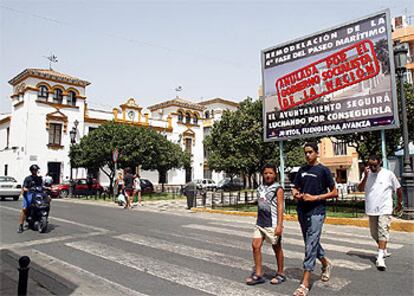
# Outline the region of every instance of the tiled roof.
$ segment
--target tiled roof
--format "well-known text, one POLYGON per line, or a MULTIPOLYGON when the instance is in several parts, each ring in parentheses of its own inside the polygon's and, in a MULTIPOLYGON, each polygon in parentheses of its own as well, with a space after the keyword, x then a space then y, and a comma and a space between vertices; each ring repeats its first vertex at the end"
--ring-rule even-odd
POLYGON ((60 82, 73 84, 85 87, 91 83, 88 81, 52 70, 50 69, 39 69, 29 68, 26 69, 9 81, 9 84, 13 85, 13 86, 17 84, 27 77, 35 77, 58 81, 60 82))
POLYGON ((220 98, 215 98, 207 100, 197 103, 205 106, 208 105, 215 103, 221 103, 227 105, 233 106, 235 107, 239 107, 239 104, 233 101, 228 100, 220 98))
POLYGON ((174 106, 191 109, 202 111, 205 109, 205 105, 204 107, 203 105, 179 98, 174 99, 163 102, 147 107, 150 111, 152 111, 165 108, 172 106, 174 106))

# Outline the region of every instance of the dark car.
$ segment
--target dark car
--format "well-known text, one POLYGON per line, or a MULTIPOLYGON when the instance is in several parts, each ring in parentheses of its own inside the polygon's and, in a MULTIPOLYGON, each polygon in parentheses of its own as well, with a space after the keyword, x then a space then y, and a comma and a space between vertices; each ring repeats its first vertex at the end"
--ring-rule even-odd
MULTIPOLYGON (((92 179, 92 182, 88 181, 85 177, 84 179, 77 179, 73 180, 75 184, 73 191, 73 195, 96 195, 96 194, 100 195, 104 190, 104 189, 96 179, 92 179)), ((52 185, 51 192, 51 197, 54 198, 58 197, 62 198, 67 197, 69 193, 70 184, 68 181, 61 184, 52 185)))
POLYGON ((226 178, 218 182, 217 186, 217 190, 228 191, 235 191, 243 189, 244 185, 242 180, 238 178, 232 178, 234 179, 226 178))
POLYGON ((148 180, 146 179, 140 179, 141 192, 144 193, 152 193, 154 191, 154 187, 152 183, 148 180))

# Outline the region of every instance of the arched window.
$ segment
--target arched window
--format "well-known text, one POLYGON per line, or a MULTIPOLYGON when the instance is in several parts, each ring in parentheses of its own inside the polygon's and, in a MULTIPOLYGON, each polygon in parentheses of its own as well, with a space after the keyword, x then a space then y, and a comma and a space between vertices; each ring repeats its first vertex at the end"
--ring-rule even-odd
POLYGON ((191 123, 191 114, 188 112, 187 111, 185 118, 186 116, 185 120, 186 118, 186 123, 191 123))
POLYGON ((38 98, 45 99, 49 98, 48 97, 48 88, 46 86, 42 85, 39 87, 38 94, 38 98))
POLYGON ((180 111, 178 111, 178 122, 183 122, 183 113, 180 111))
POLYGON ((68 93, 67 104, 72 106, 76 106, 76 93, 73 91, 69 91, 68 93))
POLYGON ((208 119, 209 119, 210 115, 210 113, 208 109, 206 112, 205 110, 205 118, 208 119))
POLYGON ((194 114, 193 121, 194 124, 198 124, 198 115, 196 114, 194 114))
POLYGON ((57 89, 54 91, 53 102, 55 103, 62 104, 63 98, 63 93, 61 89, 57 89))

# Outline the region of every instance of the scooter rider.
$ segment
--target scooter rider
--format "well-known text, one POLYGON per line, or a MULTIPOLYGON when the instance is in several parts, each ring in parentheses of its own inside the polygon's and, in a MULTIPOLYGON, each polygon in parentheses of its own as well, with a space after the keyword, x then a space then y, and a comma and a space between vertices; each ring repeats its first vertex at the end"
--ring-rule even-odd
POLYGON ((32 197, 33 193, 30 190, 35 187, 43 185, 42 178, 41 176, 38 176, 38 172, 40 169, 38 165, 34 164, 29 167, 31 174, 24 179, 22 191, 23 196, 23 200, 22 207, 19 217, 19 227, 17 232, 20 233, 24 232, 23 224, 28 213, 28 210, 30 205, 32 201, 32 197))

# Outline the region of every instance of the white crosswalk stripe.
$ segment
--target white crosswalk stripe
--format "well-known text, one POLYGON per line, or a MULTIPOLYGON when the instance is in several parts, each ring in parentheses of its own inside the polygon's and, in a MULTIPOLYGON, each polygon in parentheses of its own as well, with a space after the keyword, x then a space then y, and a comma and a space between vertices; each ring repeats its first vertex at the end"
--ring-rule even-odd
MULTIPOLYGON (((201 242, 207 242, 213 244, 220 245, 225 247, 234 248, 242 250, 251 250, 251 241, 238 241, 232 240, 231 242, 212 236, 207 237, 204 235, 192 233, 191 235, 183 235, 171 233, 164 233, 160 231, 153 231, 164 235, 168 235, 176 237, 183 239, 189 239, 201 242)), ((366 264, 343 259, 330 258, 334 266, 337 267, 358 271, 369 269, 371 268, 371 265, 366 264)), ((294 259, 303 260, 304 253, 289 250, 284 247, 284 257, 287 258, 294 259)), ((265 246, 262 250, 263 254, 274 256, 274 252, 269 248, 265 246)))
POLYGON ((70 286, 76 286, 76 289, 70 293, 73 295, 97 295, 110 296, 114 295, 135 296, 146 296, 146 295, 97 275, 96 274, 49 255, 37 250, 32 250, 30 251, 25 251, 24 255, 29 256, 32 262, 32 266, 35 263, 42 268, 47 270, 53 274, 57 274, 72 284, 70 286), (90 284, 85 285, 85 281, 90 284))
MULTIPOLYGON (((375 241, 368 236, 363 237, 357 236, 353 237, 352 234, 345 234, 337 232, 329 231, 325 231, 322 235, 322 240, 332 240, 340 242, 352 243, 354 244, 371 246, 373 248, 377 247, 375 241)), ((255 224, 236 225, 232 224, 231 226, 248 230, 252 230, 255 224)), ((399 249, 404 246, 400 244, 391 243, 387 243, 387 247, 391 249, 399 249)), ((293 229, 297 231, 295 234, 302 237, 300 228, 289 227, 284 225, 284 228, 289 229, 293 229)), ((229 224, 223 223, 219 223, 213 222, 215 223, 208 223, 212 225, 225 226, 230 226, 229 224)), ((295 233, 289 232, 290 235, 295 233)))
MULTIPOLYGON (((196 229, 205 231, 209 231, 223 234, 234 235, 243 237, 247 237, 252 238, 252 231, 248 232, 244 231, 228 229, 210 226, 201 225, 193 224, 185 225, 183 227, 192 229, 196 229)), ((364 250, 364 253, 373 255, 378 254, 374 251, 365 250, 364 247, 358 248, 348 246, 344 246, 325 243, 322 238, 322 244, 325 250, 329 250, 334 251, 345 253, 350 252, 361 252, 361 250, 364 250)), ((285 243, 289 244, 298 245, 303 245, 303 239, 297 239, 284 237, 283 239, 285 243)))
MULTIPOLYGON (((116 238, 136 244, 137 244, 170 252, 184 256, 187 256, 212 263, 243 270, 247 272, 251 272, 253 263, 252 260, 247 260, 243 258, 194 247, 172 243, 172 242, 135 234, 125 234, 114 237, 116 238)), ((349 280, 333 277, 332 277, 329 283, 316 282, 316 286, 327 288, 335 291, 339 290, 351 282, 349 280)), ((271 250, 268 248, 266 254, 274 255, 271 250)), ((286 256, 286 252, 290 253, 289 251, 284 251, 286 256)), ((291 279, 298 282, 299 280, 291 279)))
POLYGON ((252 293, 259 295, 278 295, 282 296, 285 295, 257 287, 250 287, 242 283, 229 280, 224 278, 209 274, 192 270, 183 266, 179 266, 135 253, 123 252, 119 252, 119 249, 100 243, 89 241, 81 241, 79 242, 66 243, 65 245, 81 251, 131 268, 171 282, 216 295, 252 295, 252 293))

